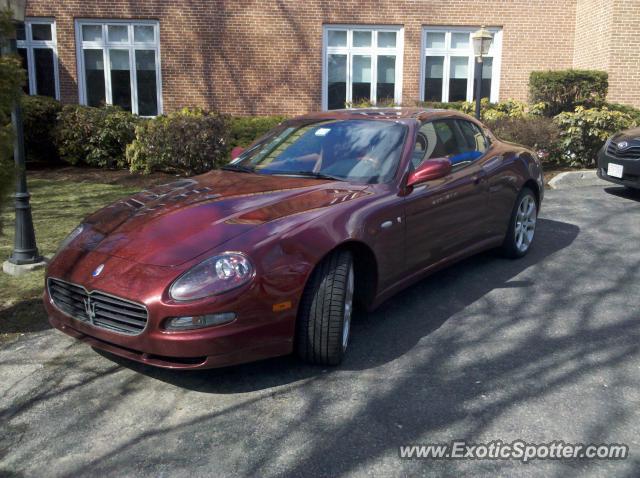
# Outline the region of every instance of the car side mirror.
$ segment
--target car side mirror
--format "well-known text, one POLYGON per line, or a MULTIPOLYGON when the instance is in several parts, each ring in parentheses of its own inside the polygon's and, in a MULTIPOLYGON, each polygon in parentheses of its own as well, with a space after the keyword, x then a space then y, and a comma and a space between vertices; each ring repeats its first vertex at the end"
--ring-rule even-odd
POLYGON ((449 159, 445 158, 439 158, 435 159, 424 160, 409 176, 407 183, 407 187, 410 187, 429 181, 442 178, 448 175, 452 169, 452 165, 449 159))
POLYGON ((246 149, 240 146, 237 146, 233 148, 231 152, 231 158, 232 160, 235 159, 241 155, 245 150, 246 149))

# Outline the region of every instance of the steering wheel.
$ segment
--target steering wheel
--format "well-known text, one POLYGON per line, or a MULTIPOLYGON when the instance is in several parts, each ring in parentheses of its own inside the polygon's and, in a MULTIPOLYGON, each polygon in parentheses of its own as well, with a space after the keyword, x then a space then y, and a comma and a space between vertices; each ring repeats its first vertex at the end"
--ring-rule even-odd
POLYGON ((379 170, 381 166, 381 162, 376 158, 369 156, 364 155, 366 156, 362 156, 357 160, 364 163, 377 170, 379 170))

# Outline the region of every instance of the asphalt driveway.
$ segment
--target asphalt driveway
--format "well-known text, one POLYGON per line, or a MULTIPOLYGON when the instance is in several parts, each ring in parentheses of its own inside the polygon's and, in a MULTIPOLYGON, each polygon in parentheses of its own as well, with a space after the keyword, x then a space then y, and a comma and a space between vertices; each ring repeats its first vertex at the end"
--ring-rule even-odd
POLYGON ((356 316, 351 350, 344 365, 335 369, 307 366, 290 357, 221 370, 175 373, 146 367, 96 352, 52 329, 30 333, 0 349, 0 476, 206 476, 401 475, 574 476, 640 476, 640 197, 617 187, 591 187, 547 192, 535 246, 527 258, 513 262, 486 253, 437 274, 395 297, 369 317, 356 316), (510 441, 521 438, 529 442, 627 443, 631 456, 623 461, 538 461, 526 464, 514 461, 410 461, 398 459, 399 445, 448 442, 460 438, 469 442, 510 441))

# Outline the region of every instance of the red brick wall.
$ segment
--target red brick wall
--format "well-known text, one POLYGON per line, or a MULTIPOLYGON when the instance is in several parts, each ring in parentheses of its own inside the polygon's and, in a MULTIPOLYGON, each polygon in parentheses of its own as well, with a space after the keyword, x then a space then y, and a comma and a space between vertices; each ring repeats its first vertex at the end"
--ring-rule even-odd
POLYGON ((640 107, 640 0, 577 0, 574 58, 574 67, 603 70, 609 72, 609 101, 640 107))
POLYGON ((609 50, 609 62, 607 70, 609 71, 609 101, 632 105, 640 108, 640 0, 615 0, 614 5, 613 25, 609 50))
POLYGON ((162 78, 165 112, 184 106, 200 106, 237 114, 294 114, 321 109, 322 43, 322 26, 327 23, 404 25, 404 40, 403 102, 409 104, 419 98, 420 45, 422 25, 473 26, 503 26, 502 68, 500 98, 526 99, 528 76, 531 70, 566 68, 573 64, 576 0, 403 0, 372 2, 348 0, 279 0, 273 1, 149 0, 28 0, 28 16, 55 17, 57 25, 62 99, 67 102, 77 101, 78 94, 75 51, 74 18, 157 19, 160 23, 162 78))
POLYGON ((614 2, 610 0, 577 0, 574 51, 574 67, 582 69, 592 69, 607 70, 609 63, 609 48, 612 30, 614 2))

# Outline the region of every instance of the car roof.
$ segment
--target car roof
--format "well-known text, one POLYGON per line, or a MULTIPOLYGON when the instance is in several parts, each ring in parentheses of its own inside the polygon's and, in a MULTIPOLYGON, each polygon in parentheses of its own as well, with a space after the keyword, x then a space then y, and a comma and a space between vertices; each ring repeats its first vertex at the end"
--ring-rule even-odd
POLYGON ((353 108, 327 111, 307 114, 292 119, 314 120, 339 119, 356 119, 365 117, 368 119, 393 120, 402 120, 413 119, 423 121, 439 117, 458 117, 468 119, 472 119, 470 116, 455 110, 412 107, 385 107, 383 108, 371 107, 369 108, 353 108))

